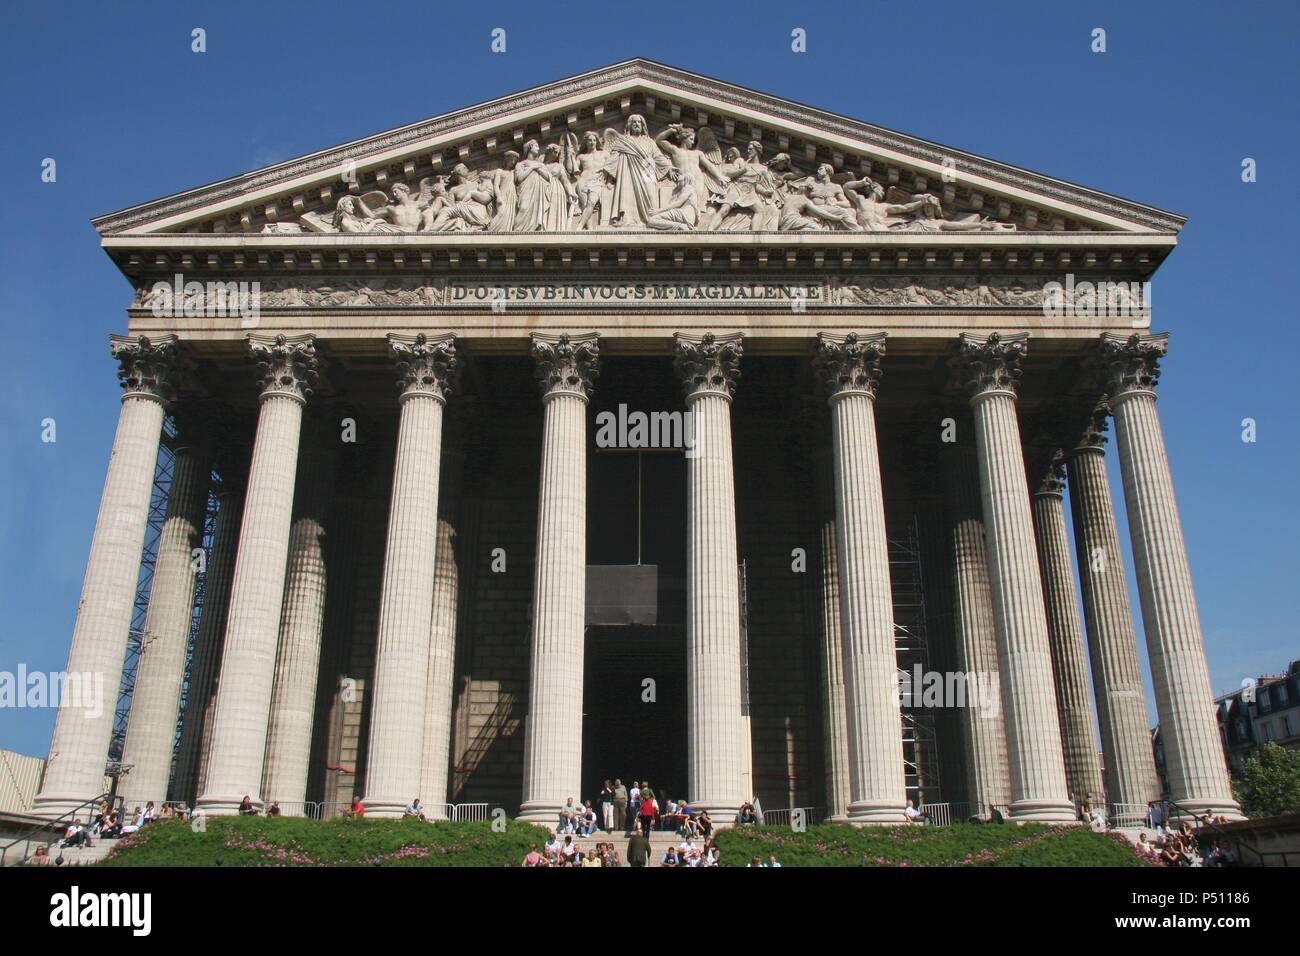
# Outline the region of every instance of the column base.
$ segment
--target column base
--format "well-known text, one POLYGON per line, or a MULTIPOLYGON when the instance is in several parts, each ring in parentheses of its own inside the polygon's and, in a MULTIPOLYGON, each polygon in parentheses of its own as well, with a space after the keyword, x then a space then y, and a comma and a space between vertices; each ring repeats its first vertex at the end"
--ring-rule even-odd
POLYGON ((362 801, 365 811, 366 818, 387 819, 403 818, 409 801, 392 798, 366 796, 362 801))
MULTIPOLYGON (((194 813, 209 816, 236 816, 241 814, 239 808, 242 801, 242 796, 234 797, 204 794, 195 802, 194 813)), ((260 797, 249 795, 253 807, 260 816, 264 811, 264 804, 260 797)))
POLYGON ((904 825, 909 824, 903 807, 892 803, 868 802, 850 803, 847 812, 846 822, 855 826, 881 826, 904 825))
POLYGON ((694 812, 707 812, 715 830, 731 828, 735 825, 735 819, 745 801, 741 800, 731 801, 719 801, 693 800, 688 802, 694 812))
POLYGON ((559 816, 563 802, 529 801, 521 805, 519 812, 515 819, 520 822, 530 823, 545 826, 554 830, 559 824, 559 816))
POLYGON ((823 822, 830 824, 845 824, 849 822, 849 818, 846 812, 827 817, 823 822))
POLYGON ((1010 820, 1017 823, 1032 822, 1067 824, 1082 824, 1078 817, 1078 812, 1071 802, 1058 800, 1023 800, 1013 802, 1010 806, 1010 820))
POLYGON ((75 812, 76 818, 87 817, 94 813, 95 805, 83 806, 86 802, 95 798, 96 794, 81 795, 77 794, 42 793, 37 796, 29 813, 32 816, 45 818, 53 820, 75 812))

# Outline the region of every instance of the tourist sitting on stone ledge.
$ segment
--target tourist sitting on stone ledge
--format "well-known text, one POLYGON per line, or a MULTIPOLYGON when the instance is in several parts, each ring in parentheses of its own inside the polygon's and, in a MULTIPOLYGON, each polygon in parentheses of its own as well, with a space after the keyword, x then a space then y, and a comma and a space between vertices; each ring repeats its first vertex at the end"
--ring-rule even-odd
POLYGON ((544 852, 548 857, 553 854, 558 855, 563 845, 558 836, 557 831, 551 831, 548 840, 544 846, 544 852))
POLYGON ((598 852, 601 854, 603 866, 607 868, 621 866, 621 861, 617 850, 612 842, 607 842, 598 845, 598 852))
POLYGON ((580 809, 574 802, 574 798, 569 797, 559 813, 559 819, 558 832, 571 834, 576 832, 579 824, 580 809))
POLYGON ((403 818, 411 818, 423 821, 426 819, 424 810, 417 796, 411 804, 406 807, 403 814, 403 818))
POLYGON ((592 835, 597 829, 597 819, 595 811, 590 800, 587 800, 579 813, 578 820, 578 834, 584 837, 592 835))
POLYGON ((735 819, 735 825, 756 825, 758 822, 758 816, 752 804, 744 803, 740 809, 735 819))
POLYGON ((524 867, 546 867, 546 862, 545 857, 539 852, 536 844, 531 844, 528 852, 524 857, 521 865, 524 867))
POLYGON ((560 848, 560 855, 566 863, 572 863, 574 855, 578 852, 578 847, 574 844, 572 835, 566 835, 563 844, 560 848))
POLYGON ((89 830, 83 827, 80 823, 73 821, 67 828, 61 844, 64 847, 88 847, 93 846, 89 830))
POLYGON ((670 846, 662 858, 660 864, 661 867, 670 867, 675 868, 681 865, 681 862, 675 847, 670 846))
POLYGON ((251 800, 251 796, 246 794, 239 805, 239 813, 242 815, 257 815, 257 811, 251 800))
POLYGON ((915 807, 912 800, 908 800, 904 813, 909 823, 920 824, 933 823, 928 813, 915 807))
POLYGON ((365 813, 364 805, 359 797, 354 797, 353 801, 348 809, 342 811, 342 815, 354 819, 360 819, 364 817, 365 813))
POLYGON ((268 818, 281 816, 282 811, 278 801, 274 801, 266 807, 266 815, 268 818))

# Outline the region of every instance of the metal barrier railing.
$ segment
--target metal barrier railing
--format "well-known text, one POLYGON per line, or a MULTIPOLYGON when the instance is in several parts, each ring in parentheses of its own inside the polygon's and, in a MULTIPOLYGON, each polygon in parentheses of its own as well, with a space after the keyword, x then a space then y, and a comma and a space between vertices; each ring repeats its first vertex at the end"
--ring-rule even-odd
POLYGON ((1110 805, 1109 811, 1108 824, 1112 829, 1135 828, 1145 828, 1148 824, 1148 806, 1144 804, 1117 804, 1110 805))
POLYGON ((947 826, 952 824, 952 806, 948 803, 925 803, 919 809, 923 816, 931 825, 940 826, 947 826))
POLYGON ((464 803, 450 806, 452 811, 448 818, 455 821, 485 821, 491 818, 492 807, 491 803, 464 803))

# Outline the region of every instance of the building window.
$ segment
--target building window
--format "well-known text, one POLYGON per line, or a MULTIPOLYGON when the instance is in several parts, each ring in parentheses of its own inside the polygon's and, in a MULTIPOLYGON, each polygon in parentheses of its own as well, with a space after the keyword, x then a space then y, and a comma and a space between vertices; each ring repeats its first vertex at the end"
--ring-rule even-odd
POLYGON ((1275 686, 1276 688, 1277 705, 1282 706, 1288 704, 1288 694, 1286 686, 1283 682, 1275 686))

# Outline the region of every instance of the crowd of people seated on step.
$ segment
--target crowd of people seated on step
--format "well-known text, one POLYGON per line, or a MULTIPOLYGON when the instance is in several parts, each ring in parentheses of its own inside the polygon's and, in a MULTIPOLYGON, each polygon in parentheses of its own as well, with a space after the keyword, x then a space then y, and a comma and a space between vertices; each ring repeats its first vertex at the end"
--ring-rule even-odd
POLYGON ((570 796, 560 810, 557 822, 557 833, 588 837, 600 830, 610 833, 622 831, 629 836, 635 829, 648 836, 652 831, 672 832, 698 839, 708 839, 712 834, 714 825, 707 812, 691 807, 688 801, 676 801, 666 796, 661 803, 648 781, 634 781, 629 789, 619 779, 606 780, 594 805, 592 800, 578 801, 570 796))
POLYGON ((1139 856, 1149 862, 1170 867, 1229 867, 1237 865, 1237 859, 1230 847, 1212 838, 1203 843, 1198 839, 1189 825, 1184 821, 1175 826, 1166 827, 1163 820, 1157 827, 1153 838, 1148 839, 1146 832, 1140 833, 1136 849, 1139 856))
POLYGON ((574 843, 572 834, 565 835, 562 841, 557 833, 552 832, 547 842, 540 848, 535 844, 531 845, 521 864, 525 867, 615 867, 623 865, 617 850, 612 842, 601 842, 585 851, 574 843))

